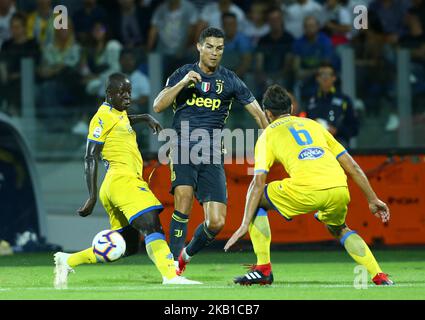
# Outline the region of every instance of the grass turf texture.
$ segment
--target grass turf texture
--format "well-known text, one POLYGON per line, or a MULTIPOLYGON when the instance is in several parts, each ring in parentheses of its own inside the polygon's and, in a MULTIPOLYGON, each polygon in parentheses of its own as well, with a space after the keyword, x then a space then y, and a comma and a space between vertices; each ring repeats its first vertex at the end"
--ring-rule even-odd
POLYGON ((185 272, 186 277, 201 281, 205 284, 198 286, 162 286, 160 275, 144 253, 107 264, 87 265, 76 267, 76 273, 69 275, 68 290, 53 290, 53 255, 45 253, 33 254, 15 254, 14 256, 0 257, 0 299, 115 299, 146 299, 155 300, 194 299, 198 300, 211 299, 225 300, 240 299, 324 299, 328 300, 349 299, 425 299, 425 250, 415 249, 411 250, 373 250, 384 271, 390 274, 397 285, 392 287, 378 287, 369 282, 368 288, 360 290, 353 287, 355 265, 344 251, 306 251, 272 252, 273 271, 275 280, 272 286, 259 286, 243 287, 234 285, 232 281, 233 277, 246 273, 241 264, 255 262, 253 253, 240 253, 204 252, 195 257, 185 272))

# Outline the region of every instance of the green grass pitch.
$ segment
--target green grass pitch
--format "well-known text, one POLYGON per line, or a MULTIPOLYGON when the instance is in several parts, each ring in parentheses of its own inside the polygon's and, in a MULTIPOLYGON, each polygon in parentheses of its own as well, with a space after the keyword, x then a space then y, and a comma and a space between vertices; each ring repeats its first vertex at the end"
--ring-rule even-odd
POLYGON ((16 254, 12 256, 0 257, 0 299, 102 299, 148 299, 152 300, 193 299, 216 299, 220 300, 245 299, 279 299, 324 299, 328 300, 351 299, 425 299, 425 250, 414 249, 412 250, 374 250, 375 255, 385 272, 389 273, 397 285, 390 287, 376 287, 370 281, 367 289, 355 289, 353 285, 355 264, 343 250, 329 251, 324 250, 312 251, 272 251, 273 270, 275 281, 272 286, 239 287, 232 283, 233 277, 245 273, 241 264, 255 262, 253 253, 248 251, 228 253, 210 251, 201 253, 193 259, 185 274, 188 278, 204 282, 199 286, 162 286, 160 275, 144 253, 109 264, 88 265, 76 267, 76 273, 70 276, 67 290, 53 290, 53 255, 48 253, 28 254, 16 254))

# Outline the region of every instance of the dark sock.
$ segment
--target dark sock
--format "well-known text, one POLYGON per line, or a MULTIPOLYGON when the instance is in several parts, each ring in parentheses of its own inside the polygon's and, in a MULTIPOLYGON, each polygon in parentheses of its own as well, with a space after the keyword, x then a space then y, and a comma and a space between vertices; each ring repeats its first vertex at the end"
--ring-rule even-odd
POLYGON ((170 249, 174 257, 174 260, 178 260, 179 255, 184 246, 186 238, 187 230, 187 224, 189 220, 187 215, 175 210, 172 216, 170 227, 170 249))
POLYGON ((205 223, 201 223, 197 228, 192 239, 186 248, 186 252, 189 256, 193 256, 194 255, 202 249, 207 246, 214 240, 217 233, 214 232, 210 230, 206 227, 205 223))

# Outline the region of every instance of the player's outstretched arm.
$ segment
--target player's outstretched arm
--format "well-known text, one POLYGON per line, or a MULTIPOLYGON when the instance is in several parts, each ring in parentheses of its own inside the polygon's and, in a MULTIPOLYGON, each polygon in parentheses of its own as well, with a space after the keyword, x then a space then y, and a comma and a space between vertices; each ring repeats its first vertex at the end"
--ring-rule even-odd
POLYGON ((341 156, 337 159, 343 168, 353 179, 360 188, 366 197, 369 204, 369 208, 372 213, 377 217, 381 219, 384 223, 388 222, 390 218, 390 213, 389 209, 385 203, 379 199, 373 190, 364 172, 353 158, 347 153, 346 153, 341 156))
POLYGON ((187 86, 192 83, 197 83, 202 81, 201 75, 198 73, 193 71, 189 71, 182 80, 180 80, 177 84, 172 87, 167 87, 162 90, 155 99, 153 106, 153 110, 158 113, 163 111, 169 107, 174 101, 181 90, 187 86))
POLYGON ((89 193, 89 197, 85 204, 77 210, 78 214, 83 217, 85 217, 91 214, 93 210, 97 200, 97 172, 98 164, 97 162, 100 156, 101 152, 103 148, 103 144, 100 144, 93 141, 87 141, 85 160, 85 177, 89 193))
POLYGON ((231 247, 248 232, 249 226, 257 211, 263 194, 266 183, 267 177, 267 173, 261 173, 255 175, 248 189, 243 220, 239 228, 231 237, 227 242, 224 248, 225 252, 231 247))
POLYGON ((153 117, 149 114, 139 114, 137 115, 128 115, 129 120, 131 125, 133 125, 142 122, 147 123, 150 128, 152 129, 154 134, 158 133, 163 129, 159 122, 153 117))
POLYGON ((254 100, 254 101, 246 105, 245 104, 245 109, 249 112, 257 123, 260 128, 265 129, 269 124, 266 117, 257 100, 254 100))

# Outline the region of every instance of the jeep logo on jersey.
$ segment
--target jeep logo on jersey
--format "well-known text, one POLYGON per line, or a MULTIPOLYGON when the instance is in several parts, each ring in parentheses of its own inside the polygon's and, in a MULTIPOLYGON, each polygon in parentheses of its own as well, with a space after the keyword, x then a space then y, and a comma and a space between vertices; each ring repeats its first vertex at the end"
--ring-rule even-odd
POLYGON ((204 107, 209 108, 213 111, 219 108, 221 104, 221 100, 219 99, 213 99, 209 98, 197 97, 195 92, 190 100, 189 98, 186 102, 187 105, 191 106, 204 107))
POLYGON ((208 92, 210 89, 210 83, 208 82, 202 82, 201 87, 202 91, 204 92, 208 92))
POLYGON ((313 160, 321 158, 324 154, 324 150, 321 148, 316 147, 312 147, 310 148, 306 148, 301 151, 298 156, 298 159, 301 160, 313 160))

